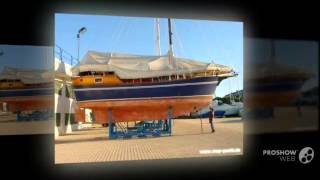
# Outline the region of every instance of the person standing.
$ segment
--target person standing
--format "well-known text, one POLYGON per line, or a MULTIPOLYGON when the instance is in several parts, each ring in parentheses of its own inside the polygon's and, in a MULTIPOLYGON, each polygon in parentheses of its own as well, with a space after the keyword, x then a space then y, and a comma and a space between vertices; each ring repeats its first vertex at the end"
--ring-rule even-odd
POLYGON ((214 125, 213 125, 214 111, 213 107, 210 107, 209 116, 209 121, 211 128, 212 133, 215 132, 214 125))
POLYGON ((3 112, 7 112, 8 108, 7 107, 7 103, 5 102, 3 102, 3 112))

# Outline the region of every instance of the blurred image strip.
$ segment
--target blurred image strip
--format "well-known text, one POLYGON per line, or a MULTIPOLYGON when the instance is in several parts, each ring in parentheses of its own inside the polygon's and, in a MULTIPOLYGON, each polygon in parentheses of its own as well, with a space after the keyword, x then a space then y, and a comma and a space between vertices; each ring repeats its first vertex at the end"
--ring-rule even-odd
POLYGON ((246 133, 260 134, 261 133, 278 133, 304 131, 314 131, 318 130, 318 90, 319 85, 318 81, 319 43, 314 41, 267 39, 257 39, 247 38, 246 41, 247 46, 244 64, 245 71, 244 88, 245 120, 246 133))
POLYGON ((0 110, 0 135, 13 135, 36 134, 53 134, 54 120, 54 99, 53 56, 53 48, 49 47, 36 46, 8 45, 0 45, 0 110))

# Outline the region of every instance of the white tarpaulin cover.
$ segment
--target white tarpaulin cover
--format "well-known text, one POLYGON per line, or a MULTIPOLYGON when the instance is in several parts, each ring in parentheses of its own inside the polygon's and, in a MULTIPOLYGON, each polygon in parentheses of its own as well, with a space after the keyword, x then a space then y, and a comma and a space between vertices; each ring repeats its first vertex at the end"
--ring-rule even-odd
POLYGON ((4 67, 1 73, 0 74, 0 80, 4 79, 9 80, 21 80, 23 83, 30 84, 46 83, 53 82, 53 73, 47 70, 32 69, 24 68, 20 68, 4 67))
POLYGON ((169 58, 168 54, 161 56, 156 56, 136 55, 117 53, 108 53, 93 51, 88 51, 80 63, 72 68, 72 72, 74 76, 78 76, 79 72, 92 71, 113 71, 122 79, 146 78, 149 77, 165 76, 180 73, 186 73, 202 71, 207 70, 218 70, 222 74, 229 73, 233 72, 232 68, 223 65, 206 63, 201 62, 183 58, 174 57, 173 61, 173 65, 169 63, 169 58))

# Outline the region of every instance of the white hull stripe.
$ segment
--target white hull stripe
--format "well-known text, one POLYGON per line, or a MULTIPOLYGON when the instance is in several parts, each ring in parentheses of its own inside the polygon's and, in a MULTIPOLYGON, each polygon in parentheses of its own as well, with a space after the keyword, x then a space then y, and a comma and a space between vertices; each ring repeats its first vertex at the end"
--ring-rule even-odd
POLYGON ((208 82, 204 82, 190 83, 172 84, 162 85, 142 86, 136 86, 130 87, 132 86, 124 87, 114 87, 96 88, 88 88, 78 89, 74 89, 74 91, 89 91, 106 90, 112 90, 129 89, 136 89, 153 88, 167 87, 182 86, 188 86, 197 85, 212 84, 216 84, 219 82, 217 81, 212 81, 208 82))
POLYGON ((135 100, 142 100, 146 99, 144 100, 159 99, 175 99, 182 98, 199 97, 212 97, 212 95, 196 95, 192 96, 177 96, 161 97, 151 97, 135 98, 130 98, 114 99, 105 99, 93 100, 77 101, 80 102, 92 102, 109 101, 118 101, 135 100))

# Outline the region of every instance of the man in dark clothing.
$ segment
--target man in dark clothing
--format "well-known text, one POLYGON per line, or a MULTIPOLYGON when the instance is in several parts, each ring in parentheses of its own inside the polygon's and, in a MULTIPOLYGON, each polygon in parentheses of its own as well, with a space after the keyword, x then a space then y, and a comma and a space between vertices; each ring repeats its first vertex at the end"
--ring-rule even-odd
POLYGON ((164 130, 167 131, 168 131, 168 120, 166 118, 164 121, 164 130))
POLYGON ((213 123, 214 111, 213 107, 210 107, 209 116, 209 122, 211 127, 212 133, 215 132, 214 126, 213 123))

